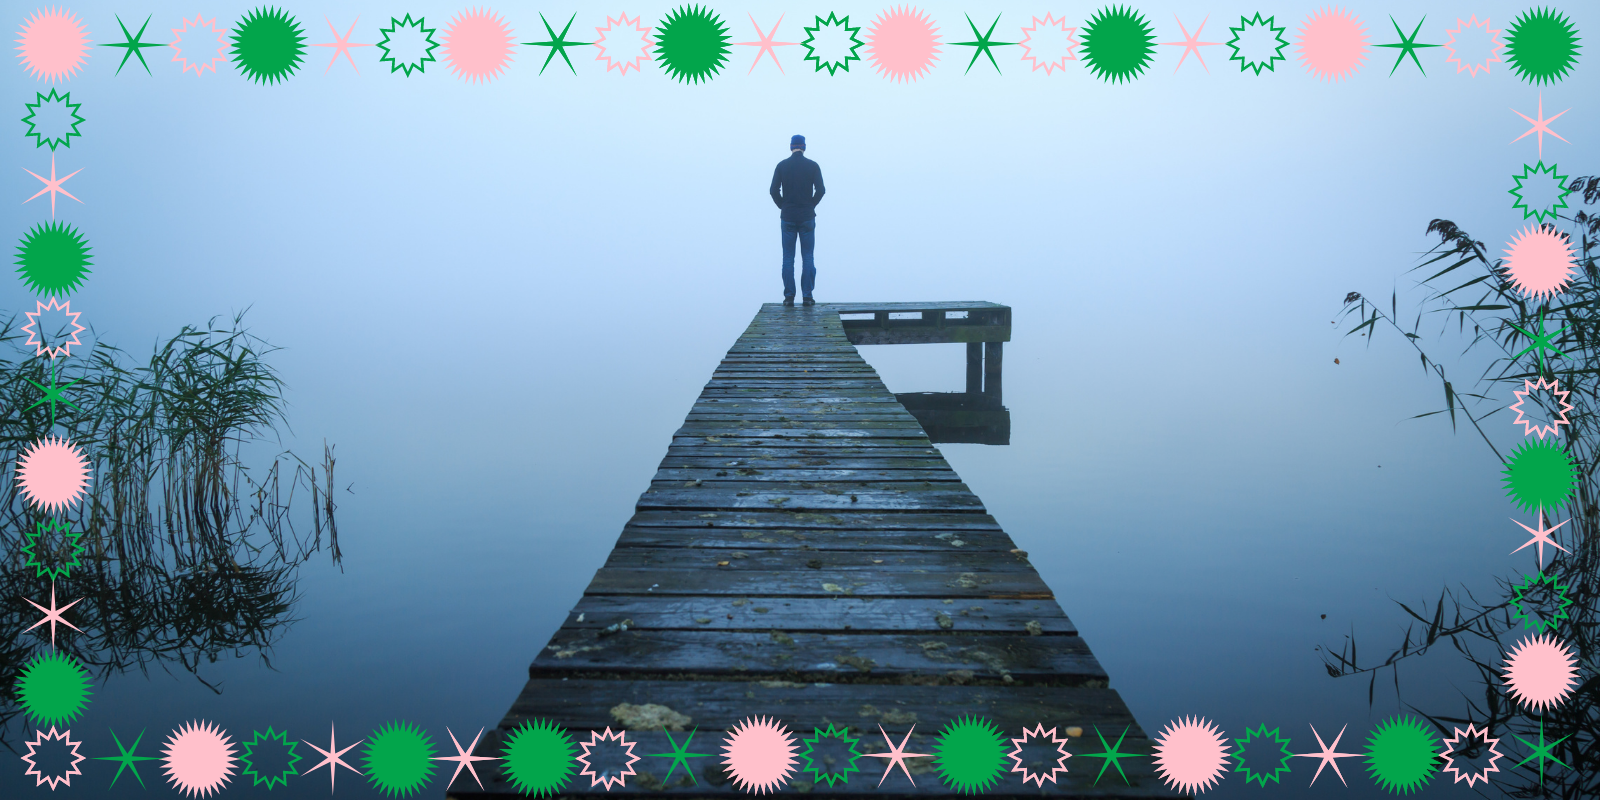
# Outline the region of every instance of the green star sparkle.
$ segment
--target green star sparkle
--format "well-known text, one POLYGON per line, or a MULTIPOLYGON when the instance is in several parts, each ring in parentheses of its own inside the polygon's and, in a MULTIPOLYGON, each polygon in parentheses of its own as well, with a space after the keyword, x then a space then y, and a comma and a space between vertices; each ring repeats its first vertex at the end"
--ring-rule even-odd
POLYGON ((58 652, 36 655, 20 672, 16 684, 16 692, 20 703, 28 718, 40 725, 65 726, 82 714, 90 696, 90 675, 71 655, 58 652))
POLYGON ((70 523, 64 520, 50 519, 36 523, 35 530, 25 532, 22 551, 27 557, 24 566, 33 566, 36 570, 36 577, 49 577, 52 581, 69 577, 71 567, 81 566, 79 558, 85 549, 79 542, 84 533, 71 531, 70 523), (60 544, 54 544, 52 534, 61 534, 60 544))
POLYGON ((43 393, 43 397, 27 407, 25 410, 30 410, 38 405, 46 403, 50 403, 51 427, 55 425, 56 403, 63 403, 76 410, 80 408, 65 397, 64 391, 82 379, 78 378, 64 385, 56 385, 56 372, 57 366, 53 358, 50 363, 51 379, 49 386, 27 379, 29 383, 37 388, 43 393))
POLYGON ((1140 13, 1128 8, 1115 6, 1101 9, 1086 23, 1083 36, 1083 58, 1096 77, 1113 82, 1135 79, 1154 58, 1153 30, 1140 13))
POLYGON ((1095 726, 1095 731, 1105 749, 1100 753, 1083 753, 1078 755, 1105 759, 1094 783, 1096 786, 1108 766, 1115 766, 1125 783, 1131 785, 1119 762, 1120 758, 1127 758, 1146 757, 1141 754, 1120 752, 1120 747, 1129 729, 1127 726, 1114 745, 1108 746, 1104 737, 1095 726))
POLYGON ((1572 498, 1579 480, 1579 471, 1568 452, 1557 442, 1525 441, 1512 451, 1506 463, 1503 481, 1508 487, 1508 495, 1518 507, 1531 514, 1543 513, 1547 515, 1559 509, 1572 498))
POLYGON ((504 771, 509 777, 516 791, 538 797, 548 797, 563 789, 573 776, 577 747, 570 733, 550 720, 526 720, 509 734, 504 751, 504 771))
POLYGON ((1401 49, 1391 70, 1391 77, 1406 57, 1410 56, 1425 77, 1425 72, 1415 52, 1418 48, 1437 47, 1442 46, 1437 44, 1420 44, 1415 41, 1421 26, 1425 21, 1425 15, 1409 37, 1404 34, 1397 21, 1391 15, 1391 21, 1395 29, 1402 42, 1376 45, 1380 47, 1395 48, 1401 49))
POLYGON ((726 61, 729 53, 727 27, 713 11, 695 6, 681 6, 668 14, 657 26, 657 58, 668 75, 681 82, 699 82, 714 77, 726 61))
POLYGON ((946 784, 962 793, 973 794, 990 789, 998 780, 1004 769, 1003 763, 1007 754, 1006 741, 991 720, 966 716, 948 723, 940 732, 934 746, 936 767, 946 784))
POLYGON ((1258 77, 1263 68, 1275 72, 1275 62, 1288 60, 1282 54, 1282 50, 1291 43, 1281 35, 1287 28, 1274 26, 1275 18, 1271 16, 1263 18, 1259 11, 1252 18, 1241 17, 1241 26, 1228 28, 1235 35, 1226 43, 1235 53, 1228 59, 1241 62, 1241 72, 1251 68, 1258 77), (1263 27, 1274 36, 1277 43, 1271 55, 1263 61, 1257 61, 1243 57, 1240 52, 1241 48, 1237 45, 1245 31, 1263 27))
POLYGON ((391 25, 387 28, 379 28, 384 38, 375 45, 385 53, 379 60, 391 63, 391 73, 403 70, 406 76, 410 77, 413 71, 425 73, 425 63, 438 61, 432 54, 433 50, 441 45, 432 38, 437 29, 425 28, 425 18, 421 17, 414 20, 407 13, 403 19, 391 17, 391 25), (391 37, 403 29, 414 29, 414 33, 420 34, 426 46, 420 56, 411 61, 398 61, 391 50, 391 37))
POLYGON ((253 787, 265 783, 269 791, 277 784, 287 786, 287 776, 299 775, 294 765, 302 758, 294 752, 298 742, 288 742, 285 732, 275 732, 270 725, 265 734, 254 730, 252 739, 243 743, 243 753, 239 758, 245 766, 242 775, 253 778, 253 787), (257 772, 253 759, 258 758, 255 749, 258 745, 275 742, 281 747, 287 749, 286 766, 282 772, 262 775, 257 772))
POLYGON ((1366 757, 1368 770, 1376 782, 1387 791, 1408 793, 1424 786, 1437 770, 1442 748, 1437 737, 1432 734, 1423 723, 1409 716, 1399 716, 1381 723, 1366 745, 1366 757))
POLYGON ((1536 332, 1525 331, 1513 323, 1507 323, 1530 341, 1530 345, 1522 351, 1516 354, 1513 358, 1518 358, 1530 352, 1536 353, 1540 373, 1544 372, 1543 354, 1546 350, 1553 353, 1555 357, 1565 357, 1564 352, 1554 345, 1554 339, 1567 330, 1567 325, 1555 331, 1547 333, 1544 329, 1543 323, 1544 311, 1540 310, 1537 320, 1536 332))
POLYGON ((813 737, 803 739, 807 746, 800 756, 806 761, 802 771, 812 772, 814 784, 826 781, 830 787, 840 783, 848 783, 848 773, 862 771, 854 764, 863 754, 857 751, 855 745, 861 740, 848 736, 848 728, 838 731, 831 723, 826 731, 814 728, 813 737), (811 756, 817 744, 828 738, 839 739, 847 745, 850 759, 842 770, 836 772, 826 767, 819 767, 811 756))
POLYGON ((669 741, 669 745, 673 748, 672 753, 654 754, 647 754, 653 757, 671 758, 671 762, 668 773, 662 780, 663 785, 669 780, 676 767, 681 764, 692 781, 697 785, 697 780, 686 759, 693 757, 709 757, 713 754, 688 753, 687 748, 694 734, 697 730, 697 725, 690 733, 681 747, 672 739, 670 730, 662 728, 669 741))
POLYGON ((34 225, 18 246, 17 270, 28 289, 36 294, 64 296, 79 288, 90 271, 91 257, 85 236, 63 221, 53 221, 34 225))
POLYGON ((593 42, 586 42, 566 41, 566 36, 575 18, 575 12, 560 35, 555 34, 541 12, 540 16, 550 38, 548 41, 522 43, 529 46, 542 46, 551 48, 546 60, 541 67, 540 74, 558 52, 575 75, 575 70, 568 56, 565 52, 565 47, 591 45, 593 42))
POLYGON ((1246 729, 1245 738, 1234 740, 1241 746, 1232 756, 1239 761, 1234 771, 1244 773, 1247 784, 1254 781, 1264 788, 1269 779, 1274 783, 1278 783, 1282 774, 1290 772, 1289 761, 1294 755, 1288 748, 1291 739, 1280 737, 1278 727, 1268 731, 1263 723, 1257 730, 1246 729), (1245 747, 1257 738, 1276 743, 1281 754, 1276 767, 1269 771, 1256 772, 1245 763, 1245 747))
POLYGON ((430 738, 412 723, 406 722, 388 723, 369 736, 364 754, 366 773, 372 784, 386 795, 407 796, 418 792, 432 779, 435 766, 431 763, 436 752, 430 738))
POLYGON ((1524 582, 1515 588, 1511 604, 1515 610, 1512 616, 1513 621, 1522 620, 1527 627, 1535 631, 1554 632, 1562 620, 1569 618, 1566 608, 1574 602, 1568 596, 1568 586, 1556 582, 1556 576, 1541 573, 1535 576, 1524 576, 1524 582), (1524 605, 1529 595, 1539 590, 1541 586, 1550 593, 1556 605, 1556 611, 1547 619, 1539 620, 1528 613, 1524 605))
POLYGON ((137 56, 141 63, 146 69, 148 74, 152 74, 149 67, 142 54, 144 48, 168 46, 164 43, 146 43, 141 40, 150 20, 149 15, 137 34, 130 34, 118 15, 117 21, 125 38, 125 43, 106 43, 99 46, 120 47, 125 49, 124 57, 120 63, 115 74, 120 74, 121 69, 131 57, 137 56))
POLYGON ((82 136, 78 129, 85 120, 78 112, 82 104, 70 102, 70 92, 59 94, 53 87, 48 94, 36 92, 36 102, 24 104, 30 113, 21 120, 29 126, 24 136, 31 136, 36 139, 36 147, 49 146, 53 153, 59 145, 71 148, 70 139, 75 136, 82 136), (38 120, 39 112, 47 103, 53 107, 58 104, 63 115, 70 114, 70 127, 60 131, 59 136, 47 131, 41 132, 35 124, 38 120))
POLYGON ((103 760, 119 762, 119 766, 111 784, 113 789, 124 769, 130 769, 142 787, 144 786, 135 762, 142 761, 160 760, 160 757, 141 757, 136 755, 137 749, 142 738, 143 729, 131 747, 124 748, 113 730, 110 731, 119 752, 119 756, 109 757, 97 757, 93 760, 103 760))
POLYGON ((1553 164, 1547 169, 1540 160, 1535 166, 1524 165, 1524 170, 1520 176, 1513 175, 1516 186, 1508 192, 1518 199, 1512 206, 1516 209, 1522 209, 1524 214, 1523 219, 1534 217, 1542 223, 1547 215, 1553 223, 1558 217, 1558 211, 1568 207, 1565 197, 1574 191, 1566 184, 1568 176, 1556 174, 1557 165, 1553 164), (1539 174, 1549 174, 1557 184, 1558 194, 1553 204, 1536 208, 1528 206, 1522 193, 1525 187, 1522 181, 1539 174))
POLYGON ((1537 758, 1539 764, 1540 784, 1543 785, 1545 775, 1544 766, 1546 760, 1551 761, 1565 768, 1571 768, 1553 755, 1553 749, 1571 736, 1569 735, 1552 742, 1545 742, 1543 728, 1543 720, 1541 716, 1540 729, 1537 746, 1514 733, 1517 739, 1530 749, 1530 755, 1515 766, 1520 767, 1537 758))
POLYGON ((967 19, 975 37, 976 41, 951 43, 957 46, 971 46, 976 48, 965 74, 970 72, 971 67, 981 55, 987 55, 998 72, 1001 72, 991 48, 995 46, 1013 46, 1019 44, 1012 42, 995 42, 990 39, 998 22, 999 14, 995 19, 986 33, 980 33, 968 14, 967 19))
POLYGON ((1506 61, 1513 72, 1529 83, 1540 84, 1559 81, 1573 69, 1577 60, 1578 40, 1575 27, 1563 14, 1549 9, 1530 9, 1514 20, 1506 35, 1506 61))
POLYGON ((296 20, 280 9, 261 7, 248 14, 234 27, 232 39, 234 48, 230 55, 243 75, 257 83, 276 83, 292 75, 300 66, 305 49, 305 36, 296 20))
POLYGON ((866 44, 856 36, 862 28, 849 26, 849 17, 838 18, 831 11, 825 19, 819 15, 815 16, 816 27, 802 27, 808 35, 800 44, 806 48, 808 53, 803 59, 816 62, 815 71, 819 72, 826 67, 832 76, 839 68, 849 72, 849 62, 862 60, 855 51, 866 44), (849 35, 850 49, 844 58, 824 61, 817 54, 813 43, 816 38, 816 34, 825 28, 838 29, 849 35))

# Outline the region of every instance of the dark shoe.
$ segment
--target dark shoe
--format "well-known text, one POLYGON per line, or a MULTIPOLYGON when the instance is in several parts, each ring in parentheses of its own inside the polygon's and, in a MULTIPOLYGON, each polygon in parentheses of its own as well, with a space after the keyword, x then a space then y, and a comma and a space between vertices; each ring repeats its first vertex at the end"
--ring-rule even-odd
POLYGON ((795 305, 793 296, 785 296, 783 303, 784 307, 792 307, 795 305))
POLYGON ((803 305, 808 307, 815 305, 815 300, 811 297, 805 297, 803 301, 803 305))

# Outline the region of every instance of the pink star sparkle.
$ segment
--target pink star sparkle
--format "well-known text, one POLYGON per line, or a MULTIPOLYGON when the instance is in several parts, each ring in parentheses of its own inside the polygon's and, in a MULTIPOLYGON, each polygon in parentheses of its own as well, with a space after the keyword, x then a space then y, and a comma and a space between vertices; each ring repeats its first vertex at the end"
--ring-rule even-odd
MULTIPOLYGON (((198 77, 204 70, 209 69, 216 75, 216 63, 226 60, 226 29, 215 28, 215 16, 210 20, 204 20, 202 15, 198 14, 193 22, 183 18, 183 28, 171 30, 176 38, 169 45, 173 50, 175 55, 172 61, 183 63, 181 73, 187 73, 192 67, 198 77), (209 63, 198 57, 192 62, 183 56, 183 34, 193 28, 195 31, 197 40, 202 38, 199 34, 212 33, 216 34, 217 51, 215 56, 211 58, 209 63)), ((200 49, 201 40, 189 49, 200 49)))
POLYGON ((884 735, 887 745, 891 751, 887 753, 868 753, 862 755, 892 759, 886 765, 885 773, 880 779, 880 787, 894 766, 899 764, 914 787, 914 781, 905 762, 905 759, 915 757, 931 757, 932 754, 910 753, 903 752, 915 727, 911 728, 898 746, 894 745, 880 724, 880 732, 884 735))
POLYGON ((1525 389, 1521 391, 1513 391, 1514 395, 1520 399, 1508 409, 1515 411, 1518 417, 1512 423, 1524 425, 1525 435, 1536 433, 1541 441, 1546 432, 1554 436, 1559 435, 1559 425, 1570 425, 1565 413, 1574 407, 1565 400, 1570 395, 1570 391, 1560 391, 1558 382, 1542 378, 1537 382, 1525 379, 1525 389), (1560 406, 1558 417, 1548 425, 1536 425, 1524 416, 1523 407, 1528 395, 1537 390, 1548 391, 1560 406))
POLYGON ((636 775, 632 765, 642 758, 632 752, 637 743, 625 741, 626 731, 618 731, 614 735, 608 726, 603 733, 591 731, 591 739, 587 742, 578 742, 585 752, 576 758, 585 766, 579 775, 591 777, 591 787, 604 783, 608 792, 614 786, 625 786, 625 776, 636 775), (622 770, 615 778, 608 778, 603 774, 597 775, 588 760, 591 754, 590 748, 606 740, 614 741, 626 750, 627 761, 622 770))
POLYGON ((621 14, 619 20, 607 16, 607 24, 604 28, 596 27, 599 38, 593 43, 598 52, 596 59, 606 62, 608 74, 612 69, 618 69, 621 75, 625 75, 630 67, 638 71, 642 71, 642 63, 652 59, 648 49, 657 43, 648 35, 652 27, 640 25, 642 17, 637 16, 630 20, 625 14, 621 14), (631 41, 619 39, 614 45, 608 35, 615 28, 620 35, 624 30, 639 34, 639 54, 629 57, 615 57, 607 51, 614 49, 621 53, 632 49, 633 45, 631 41))
POLYGON ((1497 53, 1505 45, 1497 40, 1501 30, 1489 28, 1490 20, 1486 18, 1480 23, 1473 14, 1466 22, 1458 19, 1456 28, 1446 30, 1450 38, 1444 45, 1449 54, 1446 59, 1447 63, 1457 63, 1457 72, 1470 70, 1469 77, 1475 77, 1481 69, 1485 74, 1489 74, 1491 62, 1502 62, 1497 53), (1484 30, 1490 39, 1491 49, 1489 56, 1480 63, 1464 63, 1457 57, 1454 46, 1455 42, 1455 35, 1470 27, 1477 27, 1484 30))
POLYGON ((50 607, 47 609, 29 599, 24 598, 28 603, 46 614, 45 618, 26 629, 30 631, 46 623, 50 623, 52 649, 55 645, 56 624, 61 624, 81 633, 80 629, 65 620, 63 616, 64 612, 80 602, 82 598, 76 600, 64 607, 57 608, 54 586, 52 581, 50 607))
POLYGON ((1551 538, 1551 534, 1571 520, 1564 521, 1553 528, 1545 529, 1542 512, 1539 517, 1539 529, 1535 530, 1513 519, 1513 521, 1533 536, 1530 540, 1512 552, 1513 554, 1531 545, 1537 545, 1537 558, 1539 567, 1542 572, 1543 558, 1543 547, 1547 543, 1559 550, 1570 553, 1567 549, 1558 544, 1551 538))
POLYGON ((1550 129, 1549 124, 1567 112, 1570 108, 1547 119, 1543 117, 1542 108, 1542 93, 1539 94, 1538 120, 1530 118, 1514 109, 1512 111, 1534 126, 1511 142, 1513 143, 1520 140, 1531 134, 1537 134, 1539 156, 1542 160, 1542 136, 1547 133, 1567 143, 1564 138, 1550 129))
POLYGON ((785 46, 799 44, 792 42, 779 42, 773 41, 777 28, 781 23, 783 17, 780 13, 779 20, 775 23, 771 31, 765 34, 761 32, 759 25, 754 22, 753 15, 750 15, 750 19, 757 32, 760 41, 735 43, 734 44, 744 46, 758 46, 761 48, 747 75, 750 74, 759 62, 762 55, 770 53, 774 62, 783 74, 783 70, 774 50, 774 46, 785 46))
POLYGON ((1032 17, 1032 25, 1023 27, 1024 38, 1017 43, 1023 48, 1021 60, 1031 61, 1033 72, 1042 67, 1046 69, 1047 77, 1057 68, 1065 69, 1067 60, 1077 60, 1075 52, 1080 43, 1076 37, 1077 27, 1067 27, 1065 17, 1057 19, 1048 13, 1045 19, 1032 17), (1068 35, 1068 51, 1066 55, 1051 59, 1041 59, 1033 53, 1033 46, 1029 44, 1033 37, 1039 30, 1042 25, 1047 31, 1053 27, 1058 31, 1068 35))
POLYGON ((1174 71, 1176 73, 1190 52, 1194 53, 1205 71, 1210 72, 1204 63, 1203 57, 1198 49, 1201 46, 1215 46, 1223 43, 1197 41, 1209 16, 1205 18, 1194 34, 1190 35, 1175 14, 1175 20, 1179 24, 1185 38, 1182 42, 1160 43, 1169 46, 1184 46, 1185 50, 1181 56, 1178 64, 1174 71))
POLYGON ((25 312, 30 322, 21 329, 29 333, 29 339, 23 344, 37 346, 36 355, 48 355, 53 359, 59 356, 70 356, 70 346, 83 344, 76 336, 86 328, 76 322, 83 312, 71 312, 69 302, 62 302, 51 296, 47 303, 36 301, 37 308, 36 312, 25 312), (72 340, 66 341, 59 347, 53 347, 44 343, 37 329, 39 317, 44 311, 60 310, 68 317, 75 329, 69 334, 72 340))
POLYGON ((308 775, 312 771, 326 765, 330 770, 330 793, 334 792, 334 788, 337 767, 342 766, 359 775, 359 771, 341 759, 344 754, 358 745, 365 740, 359 740, 343 749, 336 749, 336 740, 334 736, 334 727, 330 723, 330 748, 324 750, 308 742, 306 744, 324 756, 324 760, 304 773, 308 775))
POLYGON ((83 774, 78 767, 79 763, 87 758, 78 753, 78 747, 83 743, 70 740, 70 730, 58 732, 53 725, 48 733, 36 730, 36 738, 33 742, 24 741, 30 751, 21 758, 31 767, 24 775, 37 777, 36 787, 50 782, 52 791, 59 785, 64 784, 70 787, 70 776, 83 774), (69 748, 74 759, 67 770, 61 776, 48 776, 39 771, 37 764, 33 760, 37 754, 36 748, 50 740, 62 741, 69 748))
POLYGON ((1064 761, 1072 755, 1066 751, 1067 738, 1057 736, 1055 727, 1045 733, 1041 722, 1032 729, 1024 728, 1022 737, 1011 739, 1016 748, 1007 755, 1015 762, 1011 772, 1023 773, 1024 785, 1033 780, 1042 790, 1044 780, 1049 779, 1053 784, 1057 782, 1056 773, 1068 771, 1064 761), (1022 766, 1022 747, 1030 739, 1047 739, 1055 746, 1059 755, 1056 766, 1047 771, 1036 774, 1022 766))
POLYGON ((54 219, 56 210, 56 194, 62 194, 81 203, 83 202, 62 188, 63 183, 83 170, 80 169, 64 177, 57 178, 54 154, 52 154, 51 177, 47 179, 24 168, 30 174, 45 184, 45 188, 23 202, 26 203, 48 192, 51 196, 51 214, 54 219))
POLYGON ((493 757, 481 757, 469 755, 474 751, 483 731, 482 727, 479 734, 474 739, 471 745, 464 749, 460 745, 448 727, 447 732, 451 735, 452 743, 458 751, 458 756, 435 757, 434 760, 457 761, 457 766, 450 781, 446 783, 447 788, 453 784, 456 778, 464 767, 469 770, 481 789, 483 785, 476 773, 472 762, 478 761, 497 760, 493 757))
POLYGON ((1296 757, 1317 757, 1322 759, 1311 783, 1312 786, 1324 767, 1331 765, 1339 776, 1343 784, 1348 785, 1339 769, 1336 759, 1343 757, 1355 757, 1360 754, 1349 754, 1334 752, 1333 748, 1336 748, 1347 726, 1341 728, 1341 731, 1331 746, 1324 743, 1319 734, 1312 725, 1313 732, 1322 751, 1318 753, 1296 754, 1296 757))
POLYGON ((1446 764, 1441 771, 1455 774, 1456 784, 1466 778, 1470 789, 1478 779, 1488 783, 1488 773, 1501 771, 1493 762, 1505 756, 1497 750, 1498 738, 1491 739, 1487 735, 1487 729, 1480 730, 1469 724, 1467 731, 1463 732, 1458 728, 1454 729, 1454 736, 1445 740, 1448 749, 1445 754, 1446 764), (1460 768, 1454 764, 1456 744, 1462 743, 1463 737, 1468 744, 1475 739, 1481 738, 1485 743, 1490 756, 1488 764, 1479 772, 1462 773, 1460 768))
POLYGON ((353 59, 348 51, 350 47, 374 46, 370 43, 351 43, 349 39, 355 26, 359 21, 359 15, 343 37, 339 36, 329 20, 325 17, 331 31, 335 38, 335 42, 329 43, 316 43, 312 46, 337 48, 333 53, 328 66, 325 70, 325 75, 331 68, 332 64, 336 62, 338 55, 344 54, 352 67, 359 75, 359 69, 354 63, 353 59))

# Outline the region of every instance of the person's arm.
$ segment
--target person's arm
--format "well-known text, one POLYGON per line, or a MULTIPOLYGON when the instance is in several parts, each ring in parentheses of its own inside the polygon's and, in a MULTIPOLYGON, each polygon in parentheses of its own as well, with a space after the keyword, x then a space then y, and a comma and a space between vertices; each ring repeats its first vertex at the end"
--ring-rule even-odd
POLYGON ((780 174, 781 168, 781 163, 779 167, 775 168, 769 192, 775 204, 782 209, 782 199, 780 191, 781 185, 781 178, 780 174))
POLYGON ((814 192, 812 200, 812 208, 819 204, 825 193, 825 188, 821 172, 819 166, 815 168, 814 185, 814 192))

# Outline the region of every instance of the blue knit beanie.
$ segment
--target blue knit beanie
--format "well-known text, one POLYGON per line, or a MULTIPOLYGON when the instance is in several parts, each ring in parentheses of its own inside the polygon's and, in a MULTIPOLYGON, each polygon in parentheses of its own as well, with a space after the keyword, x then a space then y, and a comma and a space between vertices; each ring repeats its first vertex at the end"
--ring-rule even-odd
POLYGON ((791 137, 790 148, 793 150, 798 149, 802 151, 806 149, 806 145, 804 136, 798 134, 791 137))

